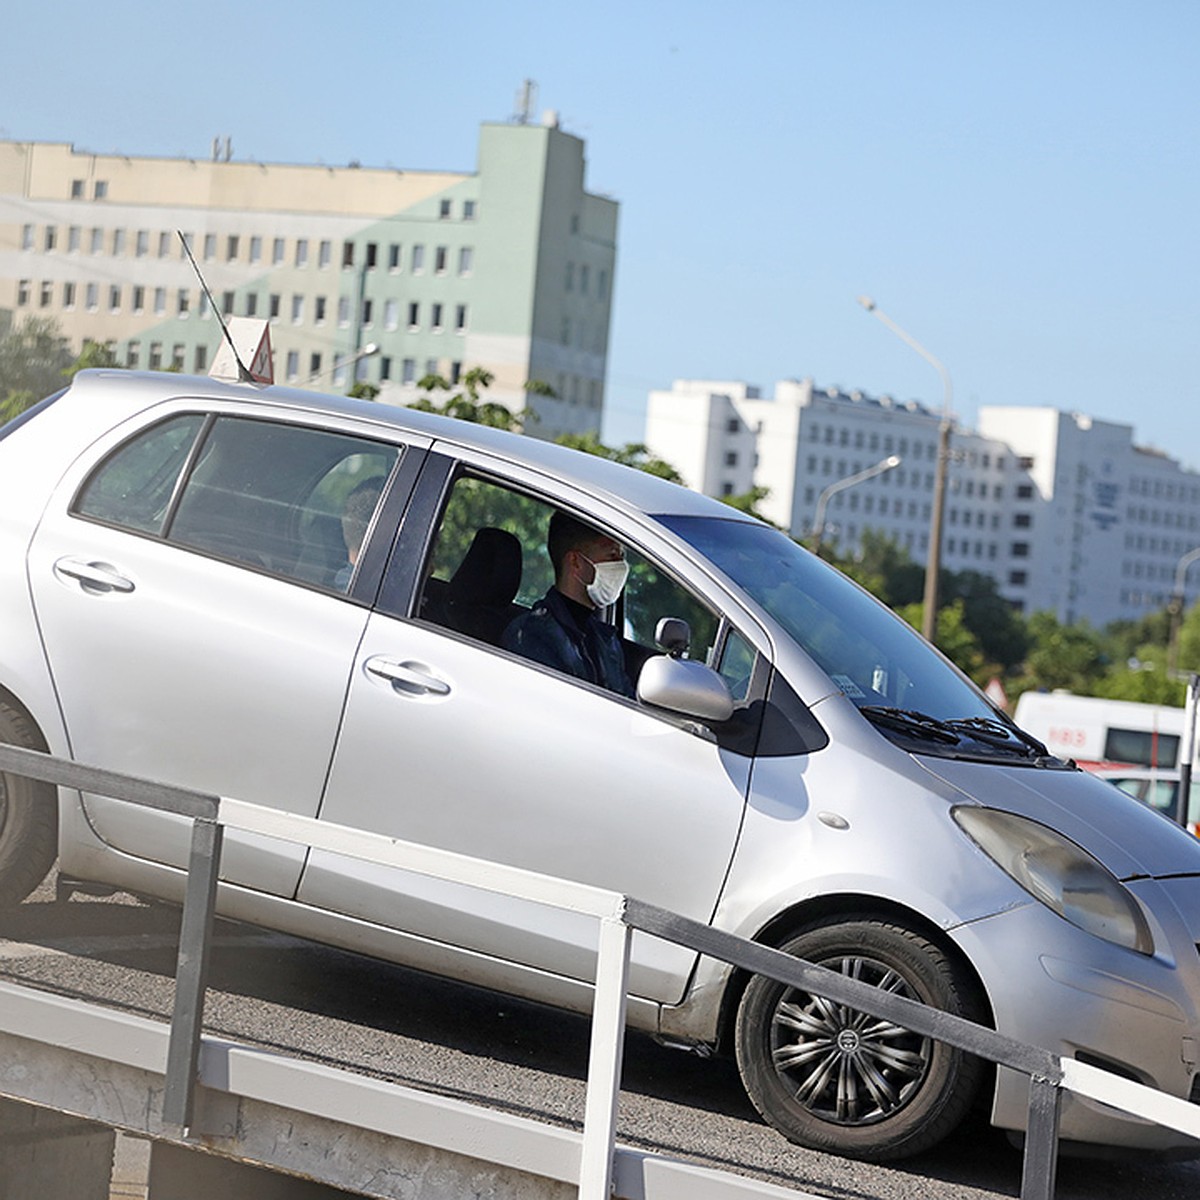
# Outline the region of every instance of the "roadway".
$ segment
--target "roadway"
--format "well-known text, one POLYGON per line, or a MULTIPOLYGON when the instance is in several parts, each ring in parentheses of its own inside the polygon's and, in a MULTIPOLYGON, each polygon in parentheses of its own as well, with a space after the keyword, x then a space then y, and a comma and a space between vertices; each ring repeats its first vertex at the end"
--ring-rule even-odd
MULTIPOLYGON (((566 1126, 581 1125, 589 1030, 585 1019, 250 927, 218 922, 205 1016, 207 1032, 566 1126)), ((619 1141, 841 1200, 977 1200, 1019 1195, 1021 1158, 1005 1139, 980 1122, 934 1151, 895 1167, 864 1164, 799 1149, 763 1125, 741 1091, 734 1065, 664 1049, 645 1036, 631 1034, 626 1051, 618 1130, 619 1141)), ((78 897, 58 905, 46 884, 28 902, 0 917, 0 978, 168 1020, 172 1003, 178 911, 121 895, 105 899, 78 897)), ((1200 1196, 1200 1163, 1065 1161, 1059 1167, 1058 1200, 1125 1200, 1132 1195, 1174 1200, 1200 1196)))

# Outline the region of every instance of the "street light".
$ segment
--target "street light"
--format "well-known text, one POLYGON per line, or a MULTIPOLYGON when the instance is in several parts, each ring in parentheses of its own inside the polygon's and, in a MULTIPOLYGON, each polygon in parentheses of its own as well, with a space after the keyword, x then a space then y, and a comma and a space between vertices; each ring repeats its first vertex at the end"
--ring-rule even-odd
POLYGON ((343 359, 336 358, 331 366, 310 376, 306 382, 309 386, 325 376, 329 375, 355 364, 361 360, 378 354, 381 348, 377 343, 371 342, 355 353, 343 359))
POLYGON ((939 429, 939 436, 923 602, 922 635, 933 644, 936 639, 936 618, 939 600, 942 529, 944 515, 947 467, 950 454, 950 440, 952 429, 952 387, 949 374, 943 364, 879 309, 870 297, 860 296, 858 302, 919 354, 937 370, 943 382, 944 396, 939 429))
POLYGON ((824 533, 826 509, 830 498, 837 493, 882 474, 898 466, 903 460, 898 456, 892 455, 872 466, 829 485, 819 495, 815 509, 813 523, 810 535, 811 548, 819 557, 824 533))
POLYGON ((1178 561, 1169 608, 1170 621, 1167 657, 1167 677, 1173 678, 1176 670, 1178 653, 1178 642, 1183 608, 1185 600, 1185 579, 1188 568, 1200 557, 1200 548, 1196 548, 1183 555, 1178 561))

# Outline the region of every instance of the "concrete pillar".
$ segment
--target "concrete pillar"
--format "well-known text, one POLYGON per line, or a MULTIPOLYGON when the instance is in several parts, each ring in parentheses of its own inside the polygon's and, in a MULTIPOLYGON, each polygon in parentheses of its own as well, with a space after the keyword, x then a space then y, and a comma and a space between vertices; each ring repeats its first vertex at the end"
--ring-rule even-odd
POLYGON ((152 1143, 150 1154, 148 1200, 211 1200, 215 1195, 224 1200, 344 1200, 354 1194, 321 1184, 166 1143, 152 1143))
POLYGON ((112 1170, 115 1135, 109 1128, 50 1110, 0 1098, 0 1200, 30 1200, 34 1198, 57 1198, 75 1200, 108 1200, 112 1170))

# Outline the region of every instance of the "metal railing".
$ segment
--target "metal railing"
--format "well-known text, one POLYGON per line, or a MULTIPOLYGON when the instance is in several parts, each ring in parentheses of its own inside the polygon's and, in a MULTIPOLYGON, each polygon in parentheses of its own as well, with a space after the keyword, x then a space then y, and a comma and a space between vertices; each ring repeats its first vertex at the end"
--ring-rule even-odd
POLYGON ((879 989, 782 952, 617 893, 235 800, 138 779, 17 747, 0 744, 0 771, 182 815, 193 821, 167 1063, 163 1119, 186 1136, 192 1124, 210 947, 224 829, 234 828, 592 916, 600 922, 579 1181, 579 1200, 610 1200, 632 933, 637 930, 859 1010, 1027 1075, 1031 1083, 1021 1189, 1022 1200, 1052 1200, 1055 1191, 1059 1118, 1064 1090, 1200 1139, 1200 1107, 1092 1066, 1012 1039, 991 1029, 879 989))

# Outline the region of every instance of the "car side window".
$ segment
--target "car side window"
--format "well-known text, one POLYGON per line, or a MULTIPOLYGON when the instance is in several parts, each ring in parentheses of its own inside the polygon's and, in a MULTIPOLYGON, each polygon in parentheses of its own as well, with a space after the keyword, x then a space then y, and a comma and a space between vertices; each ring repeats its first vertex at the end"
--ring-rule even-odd
POLYGON ((80 492, 73 507, 76 514, 123 528, 151 534, 161 533, 169 514, 171 499, 196 437, 205 421, 201 414, 189 414, 164 421, 119 447, 89 478, 80 492))
MULTIPOLYGON (((419 617, 494 646, 506 645, 504 634, 513 621, 527 614, 554 586, 554 574, 547 550, 547 534, 557 506, 484 479, 464 475, 454 482, 435 535, 418 603, 419 617)), ((665 616, 687 619, 692 632, 689 656, 715 666, 740 688, 744 699, 754 664, 754 650, 735 636, 726 637, 717 662, 721 621, 717 614, 652 560, 626 544, 623 548, 630 569, 624 592, 616 607, 615 620, 627 676, 634 683, 645 659, 660 652, 654 640, 658 621, 665 616)))
POLYGON ((348 591, 360 548, 369 531, 386 484, 401 455, 401 448, 360 437, 279 422, 190 414, 160 423, 119 447, 89 477, 72 508, 75 513, 231 561, 334 591, 348 591))

